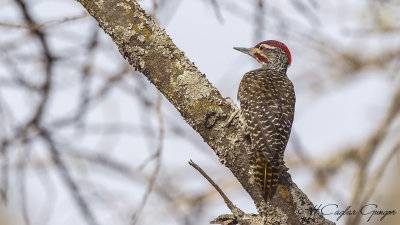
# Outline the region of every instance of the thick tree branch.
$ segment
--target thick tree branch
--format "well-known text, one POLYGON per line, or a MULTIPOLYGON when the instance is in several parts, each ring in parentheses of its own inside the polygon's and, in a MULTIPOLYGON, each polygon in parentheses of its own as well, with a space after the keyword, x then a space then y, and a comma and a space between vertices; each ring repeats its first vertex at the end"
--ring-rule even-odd
POLYGON ((99 23, 100 27, 109 35, 117 45, 121 54, 138 70, 143 73, 174 106, 179 111, 186 122, 201 135, 218 156, 221 163, 230 169, 254 201, 260 215, 254 224, 331 224, 331 222, 324 219, 318 212, 312 211, 313 205, 291 180, 290 175, 286 172, 281 176, 278 194, 273 198, 271 203, 265 203, 260 192, 256 186, 250 172, 247 153, 251 143, 238 124, 238 119, 233 119, 229 126, 224 126, 230 115, 238 108, 222 97, 217 89, 213 87, 203 74, 196 68, 174 44, 168 36, 140 7, 136 1, 110 0, 93 1, 83 0, 78 0, 99 23))

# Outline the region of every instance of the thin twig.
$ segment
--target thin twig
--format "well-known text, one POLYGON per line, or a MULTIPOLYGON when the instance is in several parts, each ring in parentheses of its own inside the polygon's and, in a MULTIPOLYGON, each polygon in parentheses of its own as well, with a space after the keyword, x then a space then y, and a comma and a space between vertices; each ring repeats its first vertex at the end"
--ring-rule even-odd
MULTIPOLYGON (((370 163, 373 158, 373 155, 377 150, 387 135, 387 131, 392 123, 397 117, 399 113, 400 109, 400 86, 398 86, 394 96, 389 110, 385 118, 380 125, 373 134, 369 138, 361 148, 360 151, 359 169, 357 178, 354 187, 351 201, 351 205, 361 205, 361 197, 366 190, 367 172, 368 167, 370 163)), ((358 224, 360 217, 348 217, 346 224, 358 224)))
MULTIPOLYGON (((48 102, 50 93, 51 92, 52 82, 53 67, 55 58, 53 56, 50 51, 46 34, 40 29, 36 29, 31 31, 39 40, 43 51, 45 71, 45 79, 43 84, 41 87, 42 93, 42 97, 40 102, 33 116, 28 124, 37 124, 41 119, 48 102)), ((33 18, 24 1, 20 0, 16 0, 22 12, 24 18, 27 23, 33 26, 37 24, 33 18)))
POLYGON ((41 132, 42 136, 47 143, 49 147, 51 155, 52 160, 56 167, 58 171, 61 178, 65 183, 67 187, 71 193, 74 199, 88 223, 88 224, 97 225, 98 223, 89 207, 89 205, 85 199, 82 195, 79 187, 72 177, 69 170, 67 166, 61 158, 60 153, 55 144, 51 136, 46 130, 42 129, 41 132))
POLYGON ((50 171, 48 170, 34 170, 37 174, 38 178, 38 180, 42 185, 46 194, 43 205, 41 208, 40 212, 38 214, 38 224, 44 225, 48 224, 56 208, 55 205, 56 205, 57 193, 54 181, 50 178, 50 171))
POLYGON ((257 0, 257 4, 255 4, 254 21, 254 42, 259 42, 263 39, 263 35, 265 26, 264 20, 265 12, 265 5, 263 2, 263 0, 257 0))
POLYGON ((82 122, 82 117, 87 113, 89 106, 90 99, 90 95, 91 75, 93 68, 94 55, 95 51, 98 46, 99 38, 97 27, 94 27, 92 31, 91 37, 88 46, 86 54, 87 55, 86 60, 82 68, 81 74, 81 83, 80 96, 81 96, 78 108, 76 111, 75 117, 81 124, 82 122))
POLYGON ((7 149, 9 144, 8 140, 5 139, 1 141, 0 148, 0 152, 2 165, 1 166, 1 174, 0 193, 1 199, 4 204, 7 204, 8 200, 9 179, 9 158, 7 149))
POLYGON ((206 178, 209 182, 217 191, 221 196, 228 207, 235 216, 239 216, 244 214, 244 212, 235 206, 225 194, 221 189, 205 172, 195 163, 191 160, 189 161, 189 165, 190 165, 196 169, 201 175, 206 178))
MULTIPOLYGON (((371 198, 371 197, 374 193, 379 183, 379 182, 382 178, 385 171, 388 167, 389 164, 392 159, 394 159, 395 154, 400 150, 400 143, 398 143, 385 158, 377 169, 374 175, 370 180, 369 183, 365 184, 363 189, 364 193, 359 193, 359 195, 363 195, 363 197, 359 197, 360 201, 359 200, 359 205, 362 206, 366 204, 371 198)), ((361 214, 356 214, 352 220, 347 220, 347 224, 357 224, 359 223, 361 218, 361 214)))
POLYGON ((394 159, 395 159, 394 155, 400 151, 400 142, 395 145, 391 151, 382 162, 380 166, 377 168, 375 173, 373 177, 370 181, 366 186, 366 191, 365 191, 363 200, 361 202, 363 203, 360 205, 364 205, 371 197, 375 191, 377 186, 382 178, 385 171, 388 167, 389 163, 394 159))
POLYGON ((211 0, 211 3, 214 10, 214 12, 216 16, 216 17, 221 24, 222 22, 223 24, 224 20, 222 16, 220 8, 218 3, 217 0, 211 0))
MULTIPOLYGON (((30 221, 28 209, 27 195, 26 186, 27 177, 26 179, 27 167, 26 169, 29 160, 29 156, 32 149, 26 149, 26 158, 23 156, 20 157, 20 164, 18 167, 19 190, 20 194, 22 211, 23 218, 25 225, 31 225, 30 221)), ((24 143, 25 147, 26 143, 24 143)))
POLYGON ((0 20, 0 26, 2 27, 18 29, 23 29, 36 30, 41 28, 46 27, 57 25, 68 22, 78 20, 84 18, 88 16, 88 12, 84 12, 80 15, 79 15, 71 17, 67 17, 59 20, 51 21, 43 23, 37 24, 13 24, 2 22, 0 20))
POLYGON ((163 146, 164 132, 164 124, 163 117, 161 109, 162 101, 162 95, 159 91, 158 95, 156 107, 159 125, 159 134, 157 150, 154 156, 156 160, 156 165, 151 177, 145 193, 140 204, 138 209, 133 214, 131 218, 131 225, 132 225, 136 224, 147 202, 149 196, 153 189, 155 181, 158 175, 161 165, 161 154, 163 146))

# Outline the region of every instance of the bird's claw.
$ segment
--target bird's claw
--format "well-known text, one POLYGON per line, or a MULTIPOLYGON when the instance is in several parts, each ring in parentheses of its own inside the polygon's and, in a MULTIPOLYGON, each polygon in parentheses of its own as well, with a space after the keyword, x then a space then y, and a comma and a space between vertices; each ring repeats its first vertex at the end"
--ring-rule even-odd
POLYGON ((248 131, 248 127, 245 119, 242 113, 242 111, 240 111, 238 118, 238 124, 242 131, 245 135, 250 135, 250 132, 248 131))
POLYGON ((237 116, 238 118, 238 124, 240 128, 245 135, 249 135, 248 127, 241 110, 233 103, 232 99, 228 98, 226 99, 231 106, 234 110, 231 114, 228 120, 223 126, 225 127, 229 126, 233 119, 235 119, 237 116))
POLYGON ((222 126, 225 127, 229 126, 233 119, 237 116, 240 111, 237 106, 233 103, 232 99, 228 97, 227 99, 226 97, 227 102, 231 105, 231 109, 232 107, 234 111, 233 111, 229 117, 228 121, 222 126))

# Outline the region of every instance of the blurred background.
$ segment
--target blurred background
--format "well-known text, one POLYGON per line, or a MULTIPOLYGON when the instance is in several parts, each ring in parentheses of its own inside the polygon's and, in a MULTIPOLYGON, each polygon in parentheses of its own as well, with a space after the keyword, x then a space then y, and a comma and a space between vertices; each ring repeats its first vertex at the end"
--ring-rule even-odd
MULTIPOLYGON (((149 82, 145 77, 131 68, 119 53, 117 47, 79 3, 72 0, 0 0, 0 224, 91 224, 207 224, 218 215, 230 212, 219 195, 199 173, 187 164, 191 158, 210 175, 236 205, 244 211, 256 213, 252 200, 196 132, 185 123, 177 111, 149 82)), ((400 214, 385 216, 357 215, 338 217, 334 212, 347 209, 359 211, 364 205, 371 204, 363 212, 400 210, 398 198, 400 182, 400 118, 400 0, 351 0, 347 1, 285 0, 280 1, 262 0, 140 0, 140 5, 159 22, 176 44, 224 96, 236 100, 237 89, 243 74, 258 67, 255 60, 232 49, 232 47, 250 47, 261 41, 272 39, 284 42, 291 50, 293 62, 287 73, 294 84, 297 97, 295 118, 291 136, 285 155, 285 160, 294 181, 318 208, 325 207, 326 218, 339 224, 365 224, 370 217, 368 224, 400 224, 400 214)))

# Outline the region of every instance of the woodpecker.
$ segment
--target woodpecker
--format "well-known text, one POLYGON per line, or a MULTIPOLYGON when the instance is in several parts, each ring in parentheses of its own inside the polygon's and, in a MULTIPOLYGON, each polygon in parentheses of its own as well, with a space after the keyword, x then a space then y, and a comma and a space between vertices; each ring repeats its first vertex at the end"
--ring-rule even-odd
POLYGON ((286 74, 287 70, 291 63, 291 55, 289 50, 286 45, 278 41, 272 40, 267 40, 259 43, 251 48, 241 48, 235 47, 234 49, 250 55, 260 63, 261 68, 246 73, 243 77, 240 83, 238 93, 238 99, 240 103, 241 112, 249 133, 252 145, 249 159, 253 172, 256 183, 259 187, 264 196, 265 201, 271 200, 276 190, 281 166, 284 165, 283 156, 289 138, 294 116, 295 104, 295 94, 293 85, 286 74))

